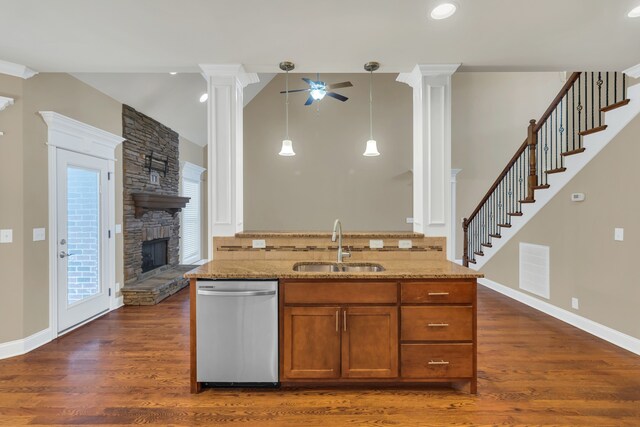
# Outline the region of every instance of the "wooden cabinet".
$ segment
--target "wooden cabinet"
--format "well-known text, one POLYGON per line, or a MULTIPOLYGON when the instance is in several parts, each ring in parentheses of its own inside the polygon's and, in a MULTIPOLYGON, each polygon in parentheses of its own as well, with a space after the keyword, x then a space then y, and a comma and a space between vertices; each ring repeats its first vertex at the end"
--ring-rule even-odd
POLYGON ((283 335, 283 376, 287 379, 387 378, 398 377, 398 332, 397 307, 331 307, 287 306, 284 310, 283 335))
POLYGON ((390 307, 348 307, 343 309, 342 372, 343 378, 394 378, 398 376, 398 310, 396 306, 390 307))
POLYGON ((284 386, 305 383, 329 384, 334 383, 391 383, 468 382, 472 393, 476 392, 476 280, 444 280, 371 281, 357 280, 282 280, 280 284, 281 321, 281 382, 284 386))
POLYGON ((284 345, 283 349, 284 363, 284 377, 289 378, 339 378, 341 362, 340 357, 340 345, 341 337, 339 321, 340 313, 340 307, 286 307, 284 311, 284 345))

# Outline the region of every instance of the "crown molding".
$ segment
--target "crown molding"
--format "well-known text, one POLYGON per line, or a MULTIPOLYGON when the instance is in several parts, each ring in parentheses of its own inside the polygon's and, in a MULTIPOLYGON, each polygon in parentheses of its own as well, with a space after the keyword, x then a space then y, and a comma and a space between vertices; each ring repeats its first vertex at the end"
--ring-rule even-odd
POLYGON ((182 176, 193 181, 200 181, 202 173, 206 171, 206 168, 201 167, 195 164, 185 161, 181 164, 182 168, 182 176))
POLYGON ((417 64, 411 72, 399 74, 396 80, 399 82, 405 83, 414 88, 418 87, 421 82, 422 77, 450 76, 456 72, 461 65, 462 64, 417 64))
POLYGON ((638 79, 636 78, 640 78, 640 64, 638 64, 636 65, 631 67, 623 71, 623 73, 629 76, 638 79))
POLYGON ((39 73, 36 71, 31 69, 26 66, 19 64, 14 63, 0 60, 0 74, 4 74, 25 79, 30 78, 39 73))
POLYGON ((238 84, 244 88, 250 84, 256 83, 260 82, 257 73, 247 73, 242 64, 199 64, 200 67, 205 78, 210 77, 220 77, 235 78, 238 84))
POLYGON ((12 98, 4 97, 0 96, 0 112, 9 106, 14 104, 14 99, 12 98))

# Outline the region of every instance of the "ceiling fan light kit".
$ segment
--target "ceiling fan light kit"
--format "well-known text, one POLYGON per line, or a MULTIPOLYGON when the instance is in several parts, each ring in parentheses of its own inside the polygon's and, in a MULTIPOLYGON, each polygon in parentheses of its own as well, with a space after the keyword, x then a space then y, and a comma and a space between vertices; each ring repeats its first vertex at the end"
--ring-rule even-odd
POLYGON ((379 69, 380 63, 371 61, 365 64, 364 67, 365 70, 370 73, 369 96, 370 129, 370 137, 366 144, 366 149, 362 156, 371 157, 379 156, 380 154, 377 148, 377 143, 373 136, 373 117, 372 108, 373 104, 372 91, 372 78, 373 72, 379 69))
POLYGON ((285 100, 285 138, 282 142, 281 150, 279 153, 280 156, 295 156, 295 153, 293 149, 293 145, 292 141, 289 136, 289 113, 288 109, 289 105, 289 100, 288 79, 289 71, 291 71, 296 67, 293 63, 288 61, 284 61, 279 64, 281 70, 285 71, 286 75, 285 92, 286 93, 285 100))

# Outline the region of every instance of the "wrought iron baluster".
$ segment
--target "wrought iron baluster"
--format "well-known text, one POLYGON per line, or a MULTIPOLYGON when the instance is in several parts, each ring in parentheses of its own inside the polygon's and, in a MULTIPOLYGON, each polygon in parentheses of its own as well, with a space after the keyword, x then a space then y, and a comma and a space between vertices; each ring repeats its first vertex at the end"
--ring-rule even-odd
POLYGON ((626 100, 627 99, 626 86, 626 78, 627 78, 626 74, 622 73, 622 96, 623 96, 622 100, 626 100))
POLYGON ((618 77, 618 72, 614 72, 614 103, 617 103, 618 85, 617 81, 618 77))
POLYGON ((591 128, 595 128, 595 114, 594 110, 595 108, 594 87, 595 87, 594 80, 594 72, 591 72, 591 128))
POLYGON ((598 87, 598 125, 601 126, 602 124, 602 115, 601 111, 602 105, 602 88, 603 82, 601 74, 599 71, 598 75, 598 79, 596 83, 598 87))
POLYGON ((605 76, 606 84, 605 82, 606 88, 606 104, 608 107, 609 103, 609 72, 606 72, 606 78, 605 76))

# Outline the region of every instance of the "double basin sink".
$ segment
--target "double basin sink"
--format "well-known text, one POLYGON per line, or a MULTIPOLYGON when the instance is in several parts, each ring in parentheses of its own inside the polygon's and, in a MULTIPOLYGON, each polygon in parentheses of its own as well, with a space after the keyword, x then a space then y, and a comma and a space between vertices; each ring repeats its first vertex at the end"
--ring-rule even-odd
POLYGON ((380 272, 385 270, 383 266, 379 264, 369 263, 345 263, 313 262, 301 262, 294 265, 293 270, 299 272, 323 272, 327 273, 334 272, 346 272, 350 273, 367 272, 380 272))

